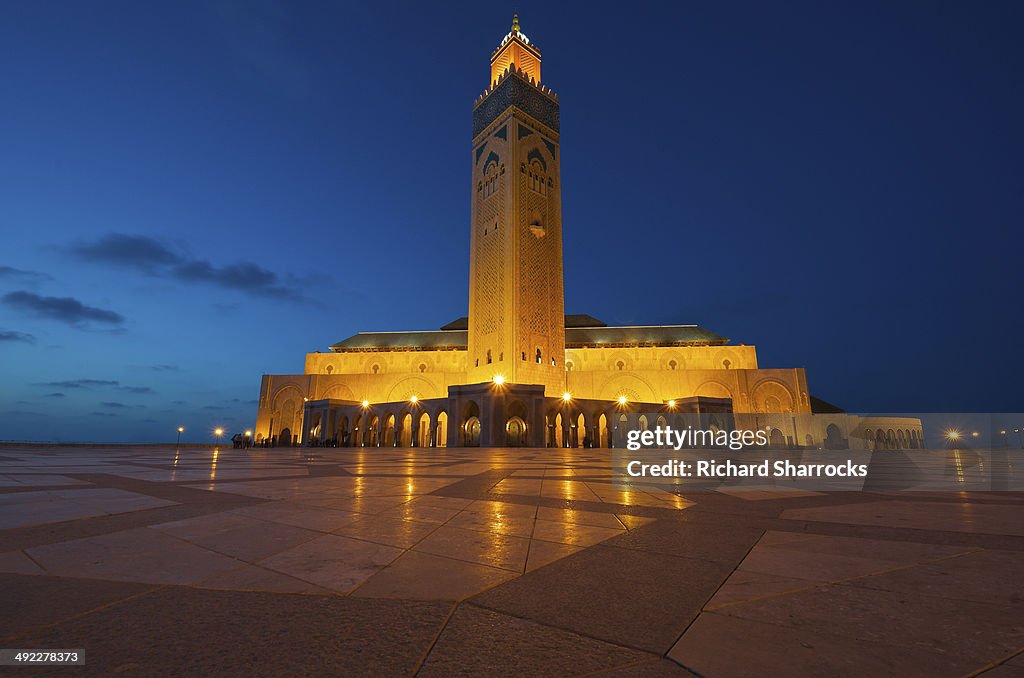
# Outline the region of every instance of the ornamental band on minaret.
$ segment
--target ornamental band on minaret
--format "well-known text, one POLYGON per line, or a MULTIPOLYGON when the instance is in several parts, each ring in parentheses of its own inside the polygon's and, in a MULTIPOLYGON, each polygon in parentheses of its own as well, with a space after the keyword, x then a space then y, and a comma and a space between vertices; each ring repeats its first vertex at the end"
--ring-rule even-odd
MULTIPOLYGON (((541 81, 541 51, 522 31, 517 17, 490 59, 490 83, 474 103, 472 121, 469 313, 434 331, 361 332, 306 356, 303 374, 263 375, 255 436, 260 445, 307 444, 370 447, 520 446, 545 447, 609 447, 622 429, 651 427, 670 413, 687 412, 715 415, 756 414, 758 426, 770 428, 773 443, 812 447, 872 440, 870 426, 884 423, 846 415, 810 396, 804 368, 760 369, 754 346, 738 344, 697 325, 611 326, 589 315, 564 314, 559 97, 541 81), (809 418, 794 415, 827 411, 833 413, 809 418)), ((899 428, 908 440, 920 440, 920 420, 897 418, 884 421, 886 428, 899 428)))

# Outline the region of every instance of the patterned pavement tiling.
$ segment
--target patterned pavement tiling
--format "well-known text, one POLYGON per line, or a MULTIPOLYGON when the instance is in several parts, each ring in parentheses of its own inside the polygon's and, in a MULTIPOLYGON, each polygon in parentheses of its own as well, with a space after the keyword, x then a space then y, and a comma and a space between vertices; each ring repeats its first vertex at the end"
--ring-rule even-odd
POLYGON ((246 450, 160 447, 58 447, 10 445, 0 461, 0 580, 4 588, 0 626, 3 647, 77 647, 86 649, 85 675, 199 672, 246 675, 309 673, 714 676, 781 674, 1020 675, 1024 670, 1024 497, 1019 493, 820 493, 754 488, 692 491, 616 481, 606 450, 296 449, 246 450))

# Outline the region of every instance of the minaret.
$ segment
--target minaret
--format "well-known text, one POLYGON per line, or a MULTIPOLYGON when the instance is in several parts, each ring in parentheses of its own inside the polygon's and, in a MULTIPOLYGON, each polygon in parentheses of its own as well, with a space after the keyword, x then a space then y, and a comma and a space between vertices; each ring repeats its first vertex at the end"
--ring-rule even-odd
POLYGON ((489 381, 499 374, 509 383, 545 385, 546 396, 561 395, 565 388, 564 310, 560 186, 559 108, 557 95, 540 83, 541 52, 520 30, 517 14, 511 28, 491 57, 491 80, 488 89, 476 100, 473 113, 471 254, 469 303, 468 376, 470 384, 489 381))

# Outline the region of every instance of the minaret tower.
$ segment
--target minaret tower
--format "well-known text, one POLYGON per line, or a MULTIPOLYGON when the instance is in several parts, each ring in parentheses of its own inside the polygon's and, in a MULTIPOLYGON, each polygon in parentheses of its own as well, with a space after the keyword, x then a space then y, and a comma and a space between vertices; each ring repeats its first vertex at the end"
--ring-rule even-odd
POLYGON ((521 31, 517 14, 511 28, 491 57, 490 87, 476 100, 473 113, 471 257, 470 272, 468 352, 468 375, 470 383, 490 381, 498 374, 508 383, 544 385, 546 396, 561 395, 565 388, 564 308, 560 184, 559 107, 557 95, 540 82, 541 51, 521 31))

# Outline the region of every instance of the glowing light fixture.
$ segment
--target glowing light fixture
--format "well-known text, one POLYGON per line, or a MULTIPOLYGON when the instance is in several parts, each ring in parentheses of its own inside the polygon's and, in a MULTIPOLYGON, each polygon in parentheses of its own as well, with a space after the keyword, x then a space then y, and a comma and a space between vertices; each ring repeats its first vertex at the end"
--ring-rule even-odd
POLYGON ((247 437, 251 437, 252 433, 252 431, 250 430, 246 430, 243 434, 247 437))
POLYGON ((947 440, 952 441, 956 441, 961 438, 961 434, 958 430, 950 429, 945 432, 945 436, 947 440))
POLYGON ((492 380, 494 384, 500 386, 504 384, 505 380, 504 376, 500 374, 494 376, 492 380))
POLYGON ((563 401, 569 402, 572 398, 571 393, 567 392, 564 392, 562 396, 563 401))
POLYGON ((625 395, 620 395, 617 400, 620 405, 624 405, 627 403, 627 399, 625 395))
POLYGON ((676 401, 674 400, 669 400, 667 404, 669 408, 675 408, 676 406, 676 401))
POLYGON ((369 407, 370 404, 369 401, 364 399, 361 404, 361 405, 364 409, 369 407))
POLYGON ((418 398, 416 395, 412 395, 409 399, 411 403, 416 404, 414 403, 418 402, 418 398))

